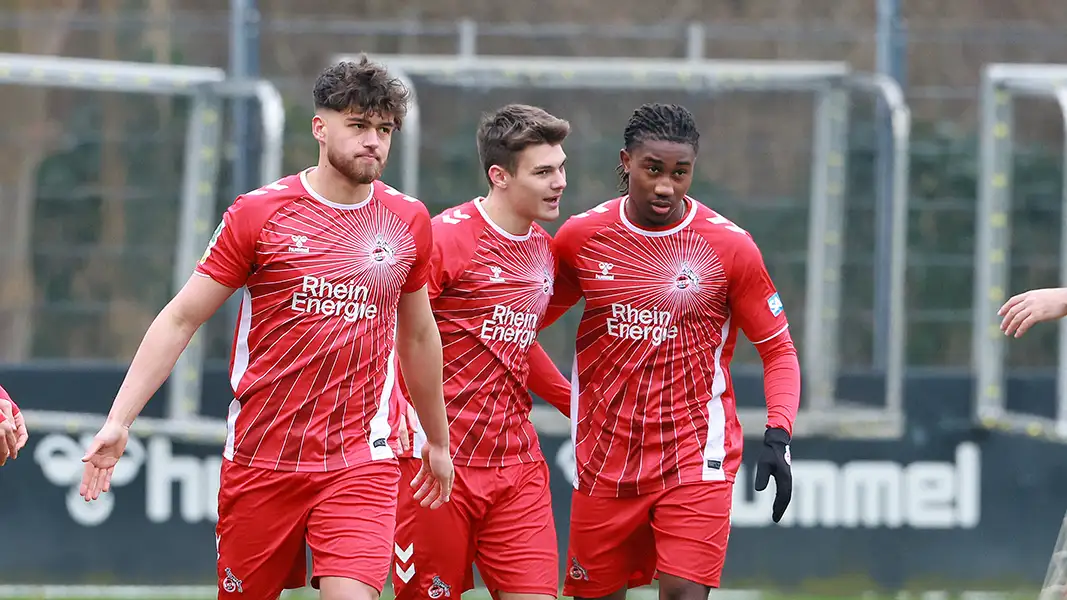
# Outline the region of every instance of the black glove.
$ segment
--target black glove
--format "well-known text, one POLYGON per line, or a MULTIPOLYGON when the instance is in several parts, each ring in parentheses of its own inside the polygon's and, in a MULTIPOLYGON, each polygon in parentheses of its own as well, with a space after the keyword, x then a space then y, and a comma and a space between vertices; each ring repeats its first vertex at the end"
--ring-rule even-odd
POLYGON ((754 487, 756 491, 762 491, 766 489, 771 476, 775 477, 776 489, 775 499, 773 505, 772 518, 775 523, 779 522, 784 514, 791 500, 792 488, 790 445, 790 435, 782 428, 768 428, 765 433, 763 445, 757 460, 755 483, 754 487))

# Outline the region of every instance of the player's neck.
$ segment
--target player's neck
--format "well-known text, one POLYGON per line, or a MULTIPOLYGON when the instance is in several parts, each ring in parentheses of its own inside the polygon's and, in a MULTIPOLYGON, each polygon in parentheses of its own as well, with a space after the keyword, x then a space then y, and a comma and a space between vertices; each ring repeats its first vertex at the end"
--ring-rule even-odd
POLYGON ((373 184, 360 184, 354 183, 330 165, 328 161, 320 161, 317 167, 306 174, 307 181, 317 194, 335 204, 358 204, 366 200, 371 193, 373 184))
POLYGON ((532 226, 533 221, 516 213, 511 207, 511 203, 497 191, 492 191, 481 200, 481 205, 487 217, 499 228, 514 236, 523 236, 529 233, 532 226))

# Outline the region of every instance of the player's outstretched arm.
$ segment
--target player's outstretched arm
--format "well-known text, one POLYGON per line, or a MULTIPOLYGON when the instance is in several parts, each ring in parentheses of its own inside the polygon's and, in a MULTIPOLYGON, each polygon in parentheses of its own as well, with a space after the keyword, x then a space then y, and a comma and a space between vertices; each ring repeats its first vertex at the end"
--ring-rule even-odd
POLYGON ((427 287, 425 286, 414 292, 402 294, 398 306, 396 348, 408 393, 427 441, 423 448, 422 468, 411 485, 418 488, 414 496, 424 506, 436 508, 449 500, 454 475, 450 452, 448 425, 443 396, 443 363, 440 333, 432 312, 427 287))
POLYGON ((160 312, 149 327, 135 355, 103 426, 94 438, 83 458, 85 467, 79 493, 87 500, 94 500, 109 489, 112 472, 126 445, 129 428, 151 398, 170 374, 178 359, 196 331, 235 291, 205 276, 194 274, 172 300, 160 312))
POLYGON ((998 311, 998 316, 1002 316, 1001 330, 1007 335, 1019 338, 1035 324, 1064 318, 1067 314, 1067 288, 1046 288, 1031 290, 1015 296, 1008 300, 998 311))
POLYGON ((528 356, 529 371, 528 382, 528 389, 532 392, 546 401, 566 416, 570 417, 571 393, 571 384, 562 374, 540 344, 536 340, 531 347, 528 356))

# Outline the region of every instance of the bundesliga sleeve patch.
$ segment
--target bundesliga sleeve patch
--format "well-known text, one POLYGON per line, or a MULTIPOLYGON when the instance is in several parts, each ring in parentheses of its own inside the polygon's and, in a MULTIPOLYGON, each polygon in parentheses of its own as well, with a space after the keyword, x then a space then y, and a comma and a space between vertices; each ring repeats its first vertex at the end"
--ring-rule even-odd
POLYGON ((771 313, 775 317, 779 316, 783 312, 784 308, 783 304, 778 293, 776 293, 767 299, 768 307, 771 313))
POLYGON ((203 254, 198 262, 202 265, 206 262, 212 250, 216 244, 225 224, 225 220, 219 222, 218 226, 213 233, 203 254))

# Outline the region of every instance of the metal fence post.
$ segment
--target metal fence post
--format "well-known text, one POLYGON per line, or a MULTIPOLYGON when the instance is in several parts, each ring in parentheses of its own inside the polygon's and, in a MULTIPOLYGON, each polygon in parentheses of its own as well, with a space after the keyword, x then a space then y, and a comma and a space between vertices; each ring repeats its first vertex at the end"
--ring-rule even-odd
MULTIPOLYGON (((179 229, 172 283, 175 292, 181 288, 192 274, 198 259, 204 251, 212 231, 219 165, 219 148, 221 136, 221 99, 208 86, 203 86, 200 92, 193 97, 193 105, 188 126, 188 135, 184 161, 186 165, 182 189, 179 219, 179 229)), ((202 332, 197 332, 180 356, 169 382, 167 417, 177 420, 188 419, 199 413, 204 347, 202 332)))

